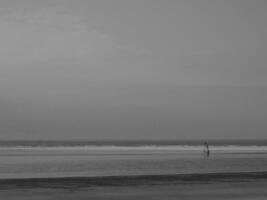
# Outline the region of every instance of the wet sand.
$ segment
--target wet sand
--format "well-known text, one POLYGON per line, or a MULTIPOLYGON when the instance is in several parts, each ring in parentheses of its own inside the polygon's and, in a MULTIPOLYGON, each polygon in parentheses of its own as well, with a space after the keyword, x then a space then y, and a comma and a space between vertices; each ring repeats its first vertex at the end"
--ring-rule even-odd
POLYGON ((124 199, 129 200, 139 199, 137 200, 174 199, 197 200, 206 199, 220 199, 237 200, 241 199, 260 200, 266 199, 267 193, 267 172, 250 172, 248 173, 236 173, 214 174, 197 174, 179 175, 145 176, 112 177, 84 178, 80 177, 66 178, 29 179, 0 180, 0 199, 11 200, 51 200, 70 199, 83 200, 87 199, 104 200, 120 200, 124 199))
POLYGON ((266 199, 267 193, 266 189, 267 187, 267 182, 242 182, 238 183, 226 183, 204 184, 168 185, 133 186, 105 187, 100 187, 77 189, 62 189, 58 188, 42 189, 12 189, 0 191, 0 195, 1 199, 10 200, 55 200, 66 199, 85 200, 89 199, 100 200, 149 200, 164 199, 175 200, 179 199, 192 200, 212 200, 216 199, 235 200, 243 199, 258 200, 266 199))

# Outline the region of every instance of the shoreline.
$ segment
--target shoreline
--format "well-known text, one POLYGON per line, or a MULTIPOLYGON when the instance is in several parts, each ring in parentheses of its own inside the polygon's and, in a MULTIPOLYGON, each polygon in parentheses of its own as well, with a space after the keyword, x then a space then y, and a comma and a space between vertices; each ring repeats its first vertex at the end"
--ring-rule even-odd
POLYGON ((267 182, 266 173, 261 179, 258 172, 257 176, 256 174, 247 176, 241 175, 239 179, 235 178, 232 180, 212 177, 209 181, 205 182, 204 180, 195 181, 189 180, 181 182, 164 182, 164 184, 154 181, 144 184, 129 184, 129 177, 127 182, 120 182, 120 184, 93 184, 93 186, 87 183, 79 184, 76 182, 70 183, 74 180, 78 181, 76 178, 72 179, 55 181, 55 179, 48 181, 44 186, 40 181, 43 179, 39 179, 37 182, 29 183, 34 179, 26 180, 27 184, 25 186, 25 180, 21 180, 12 184, 7 184, 5 188, 0 188, 0 195, 1 199, 10 200, 47 200, 70 199, 74 199, 85 200, 89 199, 100 200, 149 200, 162 199, 175 200, 179 199, 188 200, 223 200, 265 200, 267 195, 267 182), (246 179, 242 179, 241 177, 246 177, 246 179))
POLYGON ((260 172, 249 172, 227 173, 191 174, 155 175, 135 176, 120 176, 98 177, 86 177, 40 178, 16 179, 0 179, 0 195, 1 199, 10 200, 46 200, 69 199, 74 199, 85 200, 89 199, 100 200, 149 200, 162 199, 175 200, 179 199, 188 200, 212 200, 216 199, 231 200, 265 200, 267 195, 267 170, 260 172))
POLYGON ((262 180, 267 182, 267 171, 243 172, 219 173, 208 173, 200 174, 202 173, 186 174, 180 174, 158 175, 116 176, 85 177, 62 177, 40 178, 10 178, 0 179, 0 190, 4 190, 10 188, 16 189, 39 188, 60 188, 67 189, 95 187, 126 186, 133 186, 156 185, 168 185, 191 184, 201 184, 227 182, 235 183, 236 182, 243 182, 258 181, 262 180))

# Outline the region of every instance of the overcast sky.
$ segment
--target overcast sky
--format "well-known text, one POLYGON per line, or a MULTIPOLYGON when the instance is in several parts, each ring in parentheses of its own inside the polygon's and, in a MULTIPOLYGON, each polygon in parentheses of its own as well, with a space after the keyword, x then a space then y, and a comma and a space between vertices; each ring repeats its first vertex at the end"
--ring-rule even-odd
POLYGON ((0 139, 182 139, 230 139, 267 138, 267 0, 261 0, 74 0, 0 0, 0 139))

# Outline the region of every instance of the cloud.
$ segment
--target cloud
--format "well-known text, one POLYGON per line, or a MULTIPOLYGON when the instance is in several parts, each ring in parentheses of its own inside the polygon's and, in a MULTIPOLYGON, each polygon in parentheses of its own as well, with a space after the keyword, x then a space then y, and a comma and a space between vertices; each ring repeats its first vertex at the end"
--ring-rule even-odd
POLYGON ((114 38, 98 30, 93 29, 84 21, 80 17, 65 13, 52 10, 53 11, 29 12, 23 12, 9 13, 1 16, 0 23, 1 30, 0 35, 0 54, 1 64, 26 64, 36 62, 44 62, 53 60, 76 59, 83 59, 87 60, 108 57, 115 55, 121 51, 123 51, 128 47, 119 44, 114 38))

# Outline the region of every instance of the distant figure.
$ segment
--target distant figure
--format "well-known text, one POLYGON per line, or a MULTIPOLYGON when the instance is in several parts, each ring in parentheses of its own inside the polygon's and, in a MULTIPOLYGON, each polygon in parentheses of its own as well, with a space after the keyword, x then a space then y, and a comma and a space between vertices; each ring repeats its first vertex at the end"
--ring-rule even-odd
POLYGON ((207 157, 209 157, 210 156, 210 152, 208 143, 206 141, 204 144, 204 152, 207 157))

